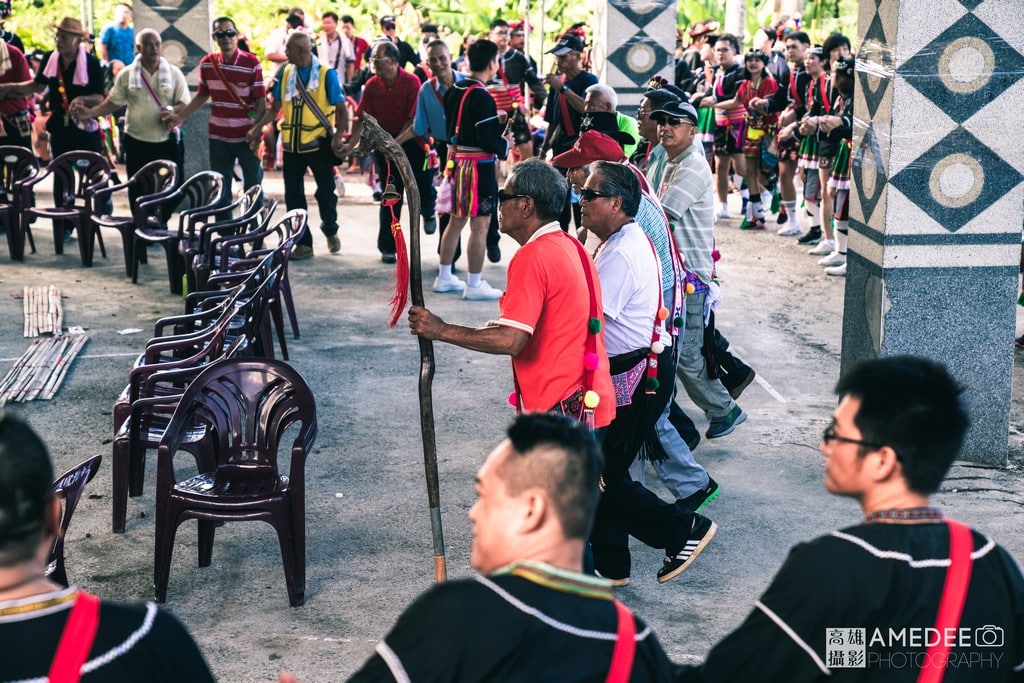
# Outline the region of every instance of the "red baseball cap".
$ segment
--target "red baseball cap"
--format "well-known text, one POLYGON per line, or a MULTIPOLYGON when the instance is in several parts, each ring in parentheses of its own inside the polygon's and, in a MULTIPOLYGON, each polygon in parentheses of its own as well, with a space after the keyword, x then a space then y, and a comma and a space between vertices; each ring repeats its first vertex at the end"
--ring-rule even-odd
POLYGON ((621 144, 608 135, 593 130, 589 130, 580 134, 572 149, 555 156, 552 160, 552 164, 560 168, 577 168, 598 161, 606 161, 619 162, 626 158, 621 144))

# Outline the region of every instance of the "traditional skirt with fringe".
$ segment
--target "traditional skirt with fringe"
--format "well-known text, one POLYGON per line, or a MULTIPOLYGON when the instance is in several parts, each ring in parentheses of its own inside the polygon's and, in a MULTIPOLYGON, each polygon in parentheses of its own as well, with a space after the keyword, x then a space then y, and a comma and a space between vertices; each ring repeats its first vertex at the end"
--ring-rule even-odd
POLYGON ((801 140, 799 148, 797 161, 798 167, 808 169, 818 169, 817 140, 813 135, 809 135, 801 140))
POLYGON ((828 186, 840 190, 848 190, 850 186, 851 141, 844 139, 838 145, 834 159, 828 183, 828 186))
POLYGON ((495 155, 479 150, 457 148, 454 155, 452 217, 471 217, 491 214, 494 209, 494 195, 496 191, 495 164, 495 155))
POLYGON ((714 108, 708 107, 698 108, 697 139, 703 143, 714 143, 716 126, 715 119, 715 112, 714 108))

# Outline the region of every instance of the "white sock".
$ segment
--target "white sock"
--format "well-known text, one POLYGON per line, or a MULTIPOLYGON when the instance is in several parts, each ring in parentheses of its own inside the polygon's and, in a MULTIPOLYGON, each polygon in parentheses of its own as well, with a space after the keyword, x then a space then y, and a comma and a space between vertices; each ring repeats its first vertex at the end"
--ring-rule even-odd
POLYGON ((796 214, 796 207, 797 203, 795 199, 791 201, 783 201, 782 204, 785 208, 789 216, 793 217, 795 220, 796 214))
POLYGON ((452 264, 439 264, 439 276, 441 280, 449 280, 453 279, 452 264))
POLYGON ((763 219, 765 216, 765 211, 764 204, 760 201, 752 199, 749 205, 751 208, 752 217, 755 219, 763 219))
POLYGON ((836 251, 840 254, 845 255, 847 251, 848 239, 849 222, 836 219, 836 226, 835 236, 836 244, 836 251))
POLYGON ((770 206, 773 198, 773 191, 766 189, 761 192, 761 203, 764 205, 770 206))
POLYGON ((755 214, 754 213, 754 202, 749 200, 746 204, 745 213, 745 217, 749 220, 753 219, 755 214))
POLYGON ((805 200, 805 208, 810 218, 810 223, 811 227, 819 226, 821 225, 820 212, 820 205, 816 202, 805 200))
POLYGON ((482 281, 482 273, 468 273, 468 287, 474 288, 479 287, 482 281))
POLYGON ((740 190, 740 192, 741 198, 745 199, 749 199, 750 195, 750 193, 749 188, 745 187, 740 190))
POLYGON ((729 213, 729 209, 728 202, 722 202, 721 204, 720 213, 724 215, 728 215, 729 213))

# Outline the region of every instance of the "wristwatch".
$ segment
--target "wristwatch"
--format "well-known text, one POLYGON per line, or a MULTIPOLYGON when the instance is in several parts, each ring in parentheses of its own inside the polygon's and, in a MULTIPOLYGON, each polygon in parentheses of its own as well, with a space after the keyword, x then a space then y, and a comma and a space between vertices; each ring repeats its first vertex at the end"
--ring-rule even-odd
POLYGON ((560 91, 561 92, 563 93, 569 90, 569 87, 565 84, 563 84, 560 91))

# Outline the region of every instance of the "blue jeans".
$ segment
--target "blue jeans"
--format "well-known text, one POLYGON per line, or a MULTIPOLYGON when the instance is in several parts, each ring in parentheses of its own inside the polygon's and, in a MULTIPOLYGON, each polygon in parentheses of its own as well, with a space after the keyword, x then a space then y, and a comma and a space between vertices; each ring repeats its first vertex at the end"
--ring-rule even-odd
MULTIPOLYGON (((236 159, 241 168, 243 176, 243 189, 262 184, 263 172, 258 158, 245 141, 232 143, 210 138, 209 143, 209 153, 211 170, 221 173, 224 178, 224 191, 221 199, 220 206, 226 206, 230 204, 233 196, 232 187, 234 176, 234 168, 236 159)), ((229 214, 218 214, 218 220, 225 220, 230 218, 229 214)))

